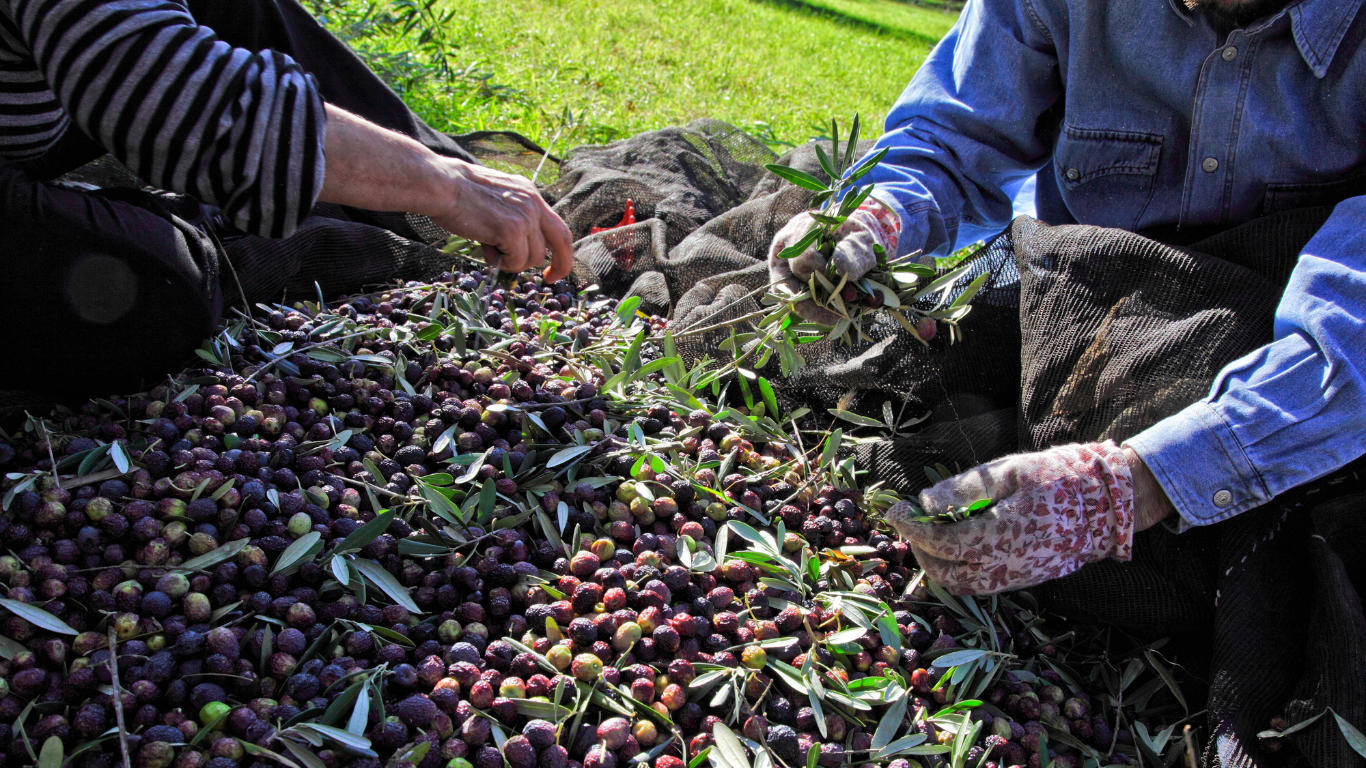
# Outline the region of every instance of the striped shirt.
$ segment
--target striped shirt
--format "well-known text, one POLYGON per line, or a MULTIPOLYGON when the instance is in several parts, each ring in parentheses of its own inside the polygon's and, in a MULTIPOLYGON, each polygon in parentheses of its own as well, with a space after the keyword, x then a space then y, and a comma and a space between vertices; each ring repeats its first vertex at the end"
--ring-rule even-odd
POLYGON ((325 114, 316 83, 288 56, 269 50, 256 53, 224 43, 173 0, 0 0, 0 163, 14 163, 42 156, 68 130, 81 130, 151 185, 186 194, 219 207, 239 230, 263 236, 287 237, 308 213, 323 183, 325 114))

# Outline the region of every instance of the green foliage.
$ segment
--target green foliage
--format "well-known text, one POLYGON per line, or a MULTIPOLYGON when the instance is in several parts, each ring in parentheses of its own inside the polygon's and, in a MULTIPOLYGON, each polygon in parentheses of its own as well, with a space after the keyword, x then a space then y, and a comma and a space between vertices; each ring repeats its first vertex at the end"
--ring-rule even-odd
POLYGON ((646 4, 584 0, 309 0, 307 7, 344 40, 432 126, 449 131, 516 129, 545 146, 558 134, 556 154, 582 143, 599 143, 704 117, 726 120, 775 145, 802 141, 836 115, 857 111, 880 120, 936 40, 950 28, 956 15, 888 0, 819 0, 785 3, 756 0, 663 0, 646 4))

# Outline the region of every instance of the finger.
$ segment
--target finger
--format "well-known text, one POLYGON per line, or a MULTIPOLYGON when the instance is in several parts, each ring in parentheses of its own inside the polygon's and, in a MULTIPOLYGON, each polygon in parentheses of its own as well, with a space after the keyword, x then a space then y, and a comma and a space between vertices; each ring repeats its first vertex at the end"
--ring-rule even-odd
POLYGON ((795 311, 806 320, 822 325, 833 326, 842 318, 837 314, 819 306, 813 301, 808 299, 797 303, 794 307, 795 311))
POLYGON ((528 243, 528 238, 521 227, 515 227, 508 232, 504 242, 499 247, 503 255, 499 269, 504 272, 519 273, 525 269, 529 260, 527 251, 528 243))
POLYGON ((871 270, 876 263, 876 255, 872 247, 874 241, 872 235, 864 230, 839 241, 836 245, 831 261, 838 272, 845 275, 851 280, 857 280, 871 270))
POLYGON ((551 264, 543 274, 546 281, 554 281, 562 279, 570 273, 573 265, 574 250, 570 231, 564 221, 551 209, 546 207, 542 217, 542 233, 551 253, 551 264))
POLYGON ((814 248, 808 248, 806 251, 790 260, 790 267, 794 275, 806 282, 816 271, 825 269, 826 261, 823 255, 814 248))
POLYGON ((531 269, 537 267, 542 263, 544 263, 547 251, 545 240, 540 227, 533 227, 528 233, 528 262, 523 269, 531 269))
POLYGON ((481 247, 483 257, 486 264, 495 269, 501 270, 501 265, 506 255, 495 246, 491 244, 482 244, 481 247))

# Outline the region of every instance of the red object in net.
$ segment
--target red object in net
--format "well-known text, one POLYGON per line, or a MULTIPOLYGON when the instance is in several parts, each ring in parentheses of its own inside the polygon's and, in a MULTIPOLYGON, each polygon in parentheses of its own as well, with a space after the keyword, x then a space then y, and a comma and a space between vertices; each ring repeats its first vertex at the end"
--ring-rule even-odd
POLYGON ((608 227, 592 227, 589 234, 595 234, 600 232, 635 224, 636 222, 633 200, 627 198, 624 216, 618 224, 608 227))

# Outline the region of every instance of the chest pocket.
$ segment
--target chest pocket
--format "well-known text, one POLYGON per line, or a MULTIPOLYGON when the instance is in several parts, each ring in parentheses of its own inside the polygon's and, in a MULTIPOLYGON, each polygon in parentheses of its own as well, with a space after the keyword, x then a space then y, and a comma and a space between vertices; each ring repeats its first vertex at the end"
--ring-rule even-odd
POLYGON ((1163 139, 1161 135, 1123 131, 1088 129, 1065 125, 1053 155, 1058 187, 1067 206, 1078 223, 1134 230, 1151 197, 1158 167, 1163 139))

